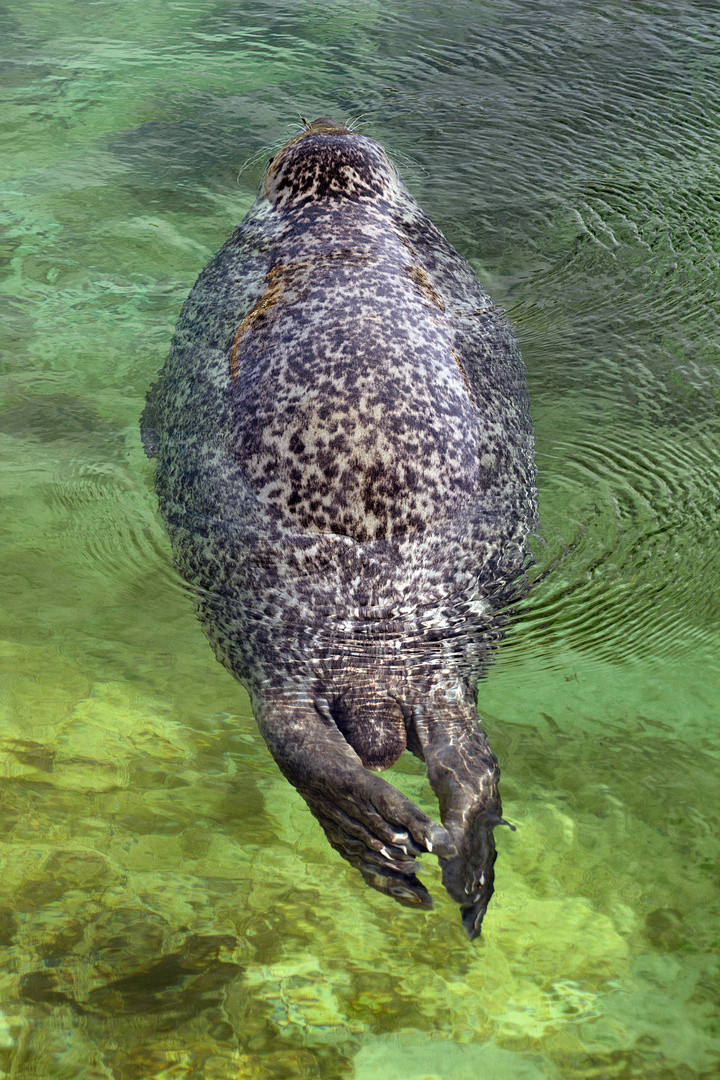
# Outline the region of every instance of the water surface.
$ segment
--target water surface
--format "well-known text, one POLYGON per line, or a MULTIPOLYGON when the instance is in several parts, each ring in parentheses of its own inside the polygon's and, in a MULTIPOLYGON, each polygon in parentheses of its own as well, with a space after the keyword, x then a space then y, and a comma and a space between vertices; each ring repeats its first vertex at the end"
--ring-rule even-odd
MULTIPOLYGON (((720 232, 720 32, 714 3, 426 2, 210 2, 34 0, 0 10, 2 101, 0 443, 4 497, 0 561, 3 763, 0 904, 0 1066, 9 1078, 325 1078, 438 1080, 711 1080, 720 1074, 718 840, 720 653, 720 396, 718 303, 720 232), (424 874, 437 906, 426 916, 374 895, 329 847, 301 800, 281 777, 257 733, 245 694, 215 662, 172 567, 137 429, 145 391, 162 363, 180 306, 197 274, 251 204, 266 160, 304 117, 349 118, 388 147, 414 194, 510 314, 522 341, 537 435, 542 536, 535 545, 537 586, 481 690, 480 709, 503 771, 503 805, 518 832, 498 831, 497 889, 479 944, 469 946, 430 859, 424 874)), ((403 757, 391 778, 432 814, 435 805, 419 764, 403 757)))

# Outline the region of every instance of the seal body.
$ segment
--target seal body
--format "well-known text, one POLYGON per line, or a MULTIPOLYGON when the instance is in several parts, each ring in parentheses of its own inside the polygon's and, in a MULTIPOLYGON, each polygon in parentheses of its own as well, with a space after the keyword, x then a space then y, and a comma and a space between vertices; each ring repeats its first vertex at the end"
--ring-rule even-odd
POLYGON ((475 936, 492 890, 493 828, 500 820, 497 764, 475 717, 477 685, 490 649, 502 633, 502 610, 518 585, 536 517, 533 441, 523 366, 513 333, 463 260, 409 195, 380 145, 331 120, 310 123, 274 156, 255 205, 200 276, 182 311, 165 368, 150 394, 142 423, 147 448, 157 457, 156 488, 178 570, 196 591, 199 613, 219 660, 248 687, 261 731, 282 771, 303 795, 333 844, 375 887, 406 904, 430 902, 414 873, 414 857, 427 849, 439 854, 448 891, 461 903, 466 930, 475 936), (441 807, 441 827, 373 772, 391 765, 406 747, 424 759, 441 807))

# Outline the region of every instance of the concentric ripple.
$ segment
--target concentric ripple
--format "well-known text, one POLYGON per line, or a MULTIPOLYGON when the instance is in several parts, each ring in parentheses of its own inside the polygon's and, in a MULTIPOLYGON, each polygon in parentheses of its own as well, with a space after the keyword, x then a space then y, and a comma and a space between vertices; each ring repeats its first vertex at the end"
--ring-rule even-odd
POLYGON ((717 429, 708 425, 692 433, 670 429, 623 432, 618 428, 579 434, 575 439, 559 438, 550 453, 540 452, 543 535, 547 546, 538 552, 539 581, 524 613, 520 650, 523 655, 565 642, 592 653, 594 659, 619 662, 651 656, 673 655, 700 648, 717 657, 717 537, 720 530, 720 444, 717 429))

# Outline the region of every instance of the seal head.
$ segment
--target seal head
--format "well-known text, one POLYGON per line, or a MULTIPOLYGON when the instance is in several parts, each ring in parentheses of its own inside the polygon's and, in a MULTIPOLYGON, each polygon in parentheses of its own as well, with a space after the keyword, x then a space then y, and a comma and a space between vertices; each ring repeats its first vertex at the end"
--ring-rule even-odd
POLYGON ((271 204, 279 210, 337 201, 352 202, 390 200, 398 189, 398 176, 383 149, 371 140, 357 135, 351 129, 327 119, 320 119, 307 126, 300 134, 286 143, 271 161, 264 182, 264 191, 271 204))

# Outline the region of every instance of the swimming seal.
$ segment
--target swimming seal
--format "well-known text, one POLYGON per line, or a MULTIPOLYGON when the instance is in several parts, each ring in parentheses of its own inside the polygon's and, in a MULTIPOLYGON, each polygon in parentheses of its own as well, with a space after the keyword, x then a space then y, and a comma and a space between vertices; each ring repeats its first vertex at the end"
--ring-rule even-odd
POLYGON ((196 592, 199 614, 218 659, 247 686, 261 733, 283 774, 301 793, 333 846, 377 889, 404 904, 430 906, 430 896, 415 875, 416 856, 434 851, 470 938, 477 934, 493 888, 494 828, 501 820, 497 762, 477 721, 476 689, 489 653, 503 632, 503 612, 521 577, 536 513, 533 437, 522 361, 514 336, 471 270, 410 196, 380 145, 341 124, 322 118, 307 125, 273 157, 255 205, 199 277, 179 317, 169 357, 149 397, 142 424, 147 449, 157 457, 156 489, 178 570, 196 592), (424 760, 443 824, 436 823, 373 771, 389 767, 406 748, 424 760))

